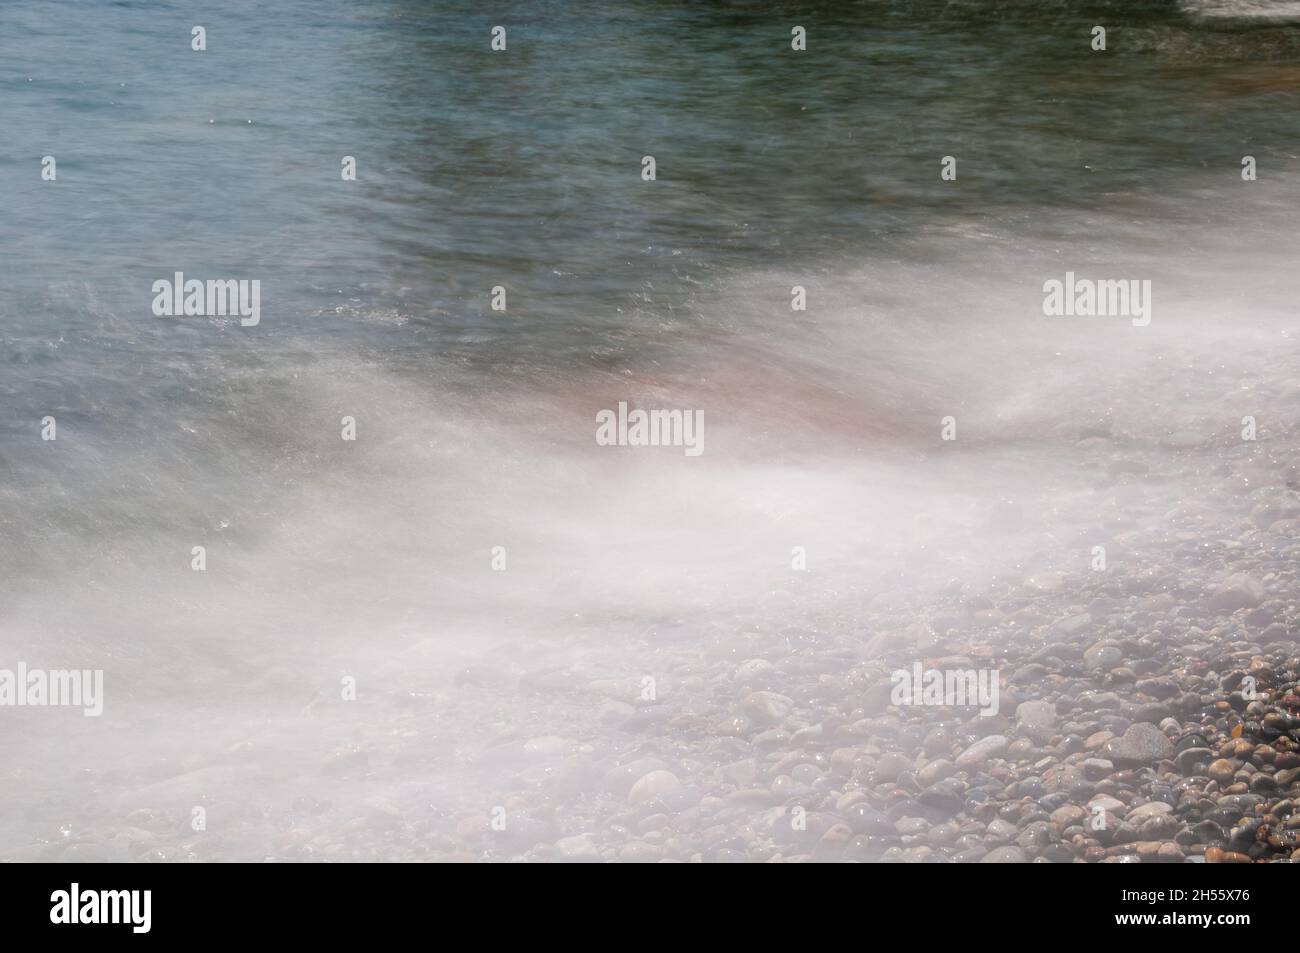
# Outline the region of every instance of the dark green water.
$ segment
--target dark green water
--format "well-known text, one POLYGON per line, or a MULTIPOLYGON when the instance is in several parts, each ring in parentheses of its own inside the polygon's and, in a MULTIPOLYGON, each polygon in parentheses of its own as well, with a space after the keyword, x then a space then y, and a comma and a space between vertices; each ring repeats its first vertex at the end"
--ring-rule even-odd
POLYGON ((8 3, 0 13, 0 95, 7 127, 0 180, 10 332, 19 347, 54 329, 96 334, 86 312, 105 308, 152 336, 141 284, 174 270, 261 277, 272 315, 264 332, 349 332, 375 314, 413 324, 394 343, 449 344, 466 326, 502 332, 497 348, 526 337, 537 356, 569 355, 585 335, 692 312, 715 281, 755 267, 835 268, 841 261, 935 256, 928 238, 955 229, 1008 229, 1031 239, 1037 211, 1136 205, 1212 181, 1231 190, 1242 154, 1273 170, 1292 161, 1300 131, 1300 27, 1270 19, 1194 16, 1177 2, 647 3, 537 3, 496 6, 490 15, 470 3, 237 2, 212 9, 181 3, 8 3), (487 290, 507 286, 527 329, 488 310, 487 290), (51 288, 92 282, 96 294, 50 301, 51 288), (50 153, 60 162, 57 186, 40 181, 38 160, 50 153), (189 28, 201 20, 211 40, 204 54, 189 50, 189 28), (358 157, 359 181, 340 181, 342 155, 358 157), (508 50, 490 51, 490 27, 507 26, 508 50), (957 157, 958 182, 939 180, 942 156, 957 157), (640 159, 655 156, 659 180, 640 181, 640 159), (807 52, 790 50, 792 26, 808 29, 807 52), (1107 51, 1092 51, 1090 30, 1107 27, 1107 51))

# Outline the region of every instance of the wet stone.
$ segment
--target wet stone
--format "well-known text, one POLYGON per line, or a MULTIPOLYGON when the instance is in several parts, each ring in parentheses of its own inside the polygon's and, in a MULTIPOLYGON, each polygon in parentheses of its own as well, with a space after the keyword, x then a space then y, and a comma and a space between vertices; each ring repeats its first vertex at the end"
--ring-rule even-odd
POLYGON ((1174 747, 1165 734, 1153 725, 1144 722, 1133 724, 1121 737, 1110 740, 1102 748, 1103 756, 1121 766, 1150 765, 1160 760, 1173 758, 1174 747))

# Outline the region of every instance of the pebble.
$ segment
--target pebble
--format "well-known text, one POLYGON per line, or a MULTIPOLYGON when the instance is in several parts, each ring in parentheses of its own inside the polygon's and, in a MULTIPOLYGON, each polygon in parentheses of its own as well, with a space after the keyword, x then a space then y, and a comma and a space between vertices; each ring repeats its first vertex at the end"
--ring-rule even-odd
POLYGON ((779 724, 789 715, 794 705, 793 700, 784 695, 766 691, 753 691, 745 698, 742 705, 743 713, 757 724, 772 726, 779 724))
POLYGON ((1265 592, 1263 586, 1257 579, 1246 573, 1232 573, 1218 586, 1209 600, 1210 611, 1220 614, 1230 614, 1240 609, 1257 606, 1263 601, 1265 592))
POLYGON ((1098 669, 1110 669, 1118 665, 1122 661, 1123 656, 1119 648, 1111 643, 1103 642, 1098 642, 1088 648, 1084 653, 1084 662, 1089 668, 1098 669))
POLYGON ((1063 830, 1069 827, 1081 824, 1089 815, 1085 809, 1076 805, 1065 805, 1052 812, 1051 821, 1057 828, 1063 830))
POLYGON ((564 838, 555 842, 556 855, 561 859, 568 861, 594 861, 600 859, 600 852, 590 834, 582 834, 564 838))
POLYGON ((672 792, 681 786, 681 782, 675 774, 667 770, 653 770, 640 777, 631 788, 627 800, 633 804, 639 804, 672 792))
POLYGON ((1023 850, 1015 846, 1006 846, 991 851, 982 858, 980 863, 1025 863, 1028 859, 1023 850))
POLYGON ((1149 765, 1164 759, 1171 759, 1174 755, 1174 747, 1166 735, 1152 724, 1143 722, 1131 725, 1121 737, 1111 739, 1102 748, 1103 756, 1121 766, 1140 766, 1149 765))
POLYGON ((1206 774, 1223 787, 1231 783, 1236 771, 1236 766, 1234 762, 1225 758, 1221 758, 1209 763, 1206 774))
POLYGON ((1048 701, 1035 700, 1024 702, 1017 706, 1015 714, 1017 728, 1028 737, 1040 743, 1046 743, 1053 735, 1057 719, 1056 705, 1048 701))
POLYGON ((958 769, 952 762, 942 757, 927 764, 917 772, 917 781, 923 787, 929 787, 937 782, 942 781, 950 777, 958 769))
POLYGON ((956 757, 955 765, 960 768, 977 766, 1006 752, 1010 742, 1008 738, 1002 735, 991 735, 972 744, 956 757))

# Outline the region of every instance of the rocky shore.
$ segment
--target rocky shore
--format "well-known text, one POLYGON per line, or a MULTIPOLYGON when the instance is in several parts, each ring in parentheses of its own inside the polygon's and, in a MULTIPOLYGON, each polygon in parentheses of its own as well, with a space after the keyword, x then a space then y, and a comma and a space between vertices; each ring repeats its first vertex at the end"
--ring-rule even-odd
MULTIPOLYGON (((962 718, 935 708, 892 709, 871 668, 845 657, 746 659, 731 667, 734 706, 700 716, 677 713, 664 722, 699 745, 630 745, 635 755, 598 773, 587 764, 594 797, 537 812, 535 799, 523 792, 502 796, 506 811, 534 809, 497 834, 475 815, 461 818, 455 837, 483 856, 558 859, 753 861, 1237 863, 1291 860, 1300 830, 1300 655, 1291 636, 1294 606, 1266 594, 1295 579, 1291 568, 1260 568, 1260 578, 1237 571, 1187 611, 1155 579, 1140 592, 1110 592, 1104 585, 1089 593, 1086 616, 1113 620, 1112 635, 1084 647, 1053 631, 1083 624, 1078 614, 1066 616, 1042 638, 1011 644, 996 655, 968 633, 944 641, 961 643, 962 653, 929 659, 937 667, 969 668, 992 661, 1011 676, 997 715, 962 718), (1256 679, 1254 692, 1241 691, 1246 676, 1256 679), (567 825, 587 832, 558 837, 567 825)), ((585 761, 577 744, 552 780, 571 785, 585 761)), ((981 601, 966 605, 966 622, 996 610, 981 601)), ((1024 619, 1043 602, 1036 599, 1007 613, 1024 619)), ((551 737, 530 743, 562 751, 569 742, 551 737)))
MULTIPOLYGON (((1266 448, 1249 444, 1164 465, 1194 468, 1210 457, 1193 494, 1169 508, 1142 487, 1162 480, 1157 464, 1110 465, 1096 495, 1107 502, 1106 541, 1126 554, 1124 571, 1044 570, 972 591, 955 581, 936 605, 877 598, 862 619, 870 640, 810 633, 755 655, 753 639, 720 640, 698 659, 680 659, 666 700, 629 705, 635 683, 592 682, 584 690, 609 697, 602 715, 628 737, 617 754, 575 740, 544 735, 522 745, 541 756, 539 770, 519 772, 516 791, 499 791, 507 829, 493 832, 483 813, 462 814, 442 845, 450 856, 534 860, 1201 863, 1283 862, 1300 855, 1300 612, 1297 608, 1300 513, 1293 435, 1280 435, 1266 448), (996 669, 1002 685, 996 712, 891 704, 889 674, 919 661, 939 670, 996 669)), ((559 672, 526 677, 515 687, 542 697, 575 687, 559 672)))
MULTIPOLYGON (((141 722, 140 764, 43 776, 41 758, 14 749, 5 777, 17 800, 0 844, 3 860, 538 861, 710 862, 1211 863, 1285 862, 1300 856, 1300 452, 1300 431, 1277 423, 1257 443, 1219 436, 1203 421, 1180 432, 1139 434, 1094 428, 1071 437, 1076 453, 1096 461, 1068 487, 1048 486, 1047 542, 990 579, 956 579, 934 590, 905 581, 880 587, 850 612, 832 602, 806 612, 798 592, 777 592, 779 626, 729 613, 714 625, 669 619, 635 644, 571 633, 566 644, 518 643, 508 657, 482 649, 451 667, 433 663, 441 641, 432 637, 387 655, 389 672, 361 677, 362 700, 348 705, 324 698, 295 713, 250 711, 223 736, 224 709, 141 722), (1000 687, 995 710, 893 702, 891 673, 920 664, 932 669, 996 671, 1000 687), (1096 544, 1110 554, 1104 570, 1089 564, 1096 544), (205 808, 206 827, 194 828, 194 807, 205 808), (180 754, 161 753, 168 730, 180 754)), ((952 545, 1016 537, 1026 517, 1018 503, 1004 500, 969 526, 939 528, 952 545)))
MULTIPOLYGON (((1246 444, 1203 472, 1196 495, 1163 509, 1142 485, 1161 476, 1146 465, 1112 467, 1100 495, 1112 502, 1107 537, 1126 552, 1127 572, 1045 570, 973 592, 954 582, 940 604, 921 607, 878 598, 863 621, 874 640, 819 638, 754 655, 750 639, 719 642, 705 654, 703 671, 686 664, 672 700, 605 712, 631 737, 614 758, 559 737, 533 739, 556 755, 539 784, 520 777, 522 791, 500 793, 508 829, 494 833, 481 816, 462 816, 446 846, 465 857, 580 860, 1148 863, 1284 862, 1300 856, 1300 613, 1297 609, 1300 514, 1294 442, 1282 437, 1263 450, 1246 444), (997 712, 891 704, 889 673, 918 661, 940 670, 995 668, 1003 681, 997 712)), ((619 695, 617 684, 590 684, 588 691, 619 695)), ((545 679, 521 687, 545 693, 545 679)))

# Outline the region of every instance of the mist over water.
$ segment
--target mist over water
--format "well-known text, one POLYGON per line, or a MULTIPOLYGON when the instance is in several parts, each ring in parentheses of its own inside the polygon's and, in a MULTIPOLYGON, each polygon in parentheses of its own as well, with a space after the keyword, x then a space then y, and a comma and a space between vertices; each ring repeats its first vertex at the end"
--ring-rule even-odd
POLYGON ((671 749, 689 766, 693 719, 714 720, 722 688, 711 666, 789 652, 830 666, 916 659, 928 637, 882 617, 922 619, 957 589, 974 598, 1040 573, 1083 573, 1094 541, 1165 572, 1189 556, 1148 549, 1143 529, 1165 524, 1190 499, 1210 514, 1242 505, 1213 487, 1245 414, 1278 438, 1251 465, 1293 473, 1297 382, 1292 255, 1300 130, 1300 31, 1282 4, 885 3, 782 5, 542 3, 482 12, 470 3, 169 4, 17 1, 0 8, 0 94, 10 146, 0 154, 0 400, 0 664, 105 670, 105 715, 7 708, 0 719, 0 857, 31 859, 403 859, 484 854, 449 846, 457 821, 501 802, 576 836, 586 821, 561 819, 612 766, 671 749), (261 280, 263 320, 153 317, 151 283, 174 274, 261 280), (704 410, 704 450, 598 447, 595 414, 619 403, 704 410), (1043 316, 1043 282, 1066 274, 1152 281, 1152 320, 1043 316), (789 56, 789 24, 809 26, 809 52, 789 56), (509 25, 509 56, 488 53, 488 30, 509 25), (210 807, 209 833, 189 831, 191 806, 210 807), (1110 50, 1088 50, 1092 24, 1107 24, 1110 50), (358 181, 339 182, 340 156, 358 156, 358 181), (194 23, 208 29, 207 53, 188 49, 194 23), (338 702, 342 677, 357 678, 358 702, 338 702), (943 155, 958 157, 958 182, 939 180, 943 155), (58 157, 58 182, 38 178, 44 154, 58 157), (638 704, 644 677, 655 678, 659 704, 638 704), (656 156, 658 181, 639 180, 641 156, 656 156), (807 548, 809 572, 791 572, 791 547, 807 548), (789 310, 794 284, 808 288, 808 311, 789 310), (1245 154, 1257 157, 1259 182, 1240 180, 1245 154), (357 442, 338 439, 343 415, 357 419, 357 442), (489 310, 494 285, 508 289, 508 311, 489 310), (189 570, 194 545, 207 547, 207 572, 189 570), (40 441, 43 416, 58 419, 58 441, 40 441), (508 570, 492 571, 494 546, 506 547, 508 570), (938 440, 950 414, 959 440, 938 440))

